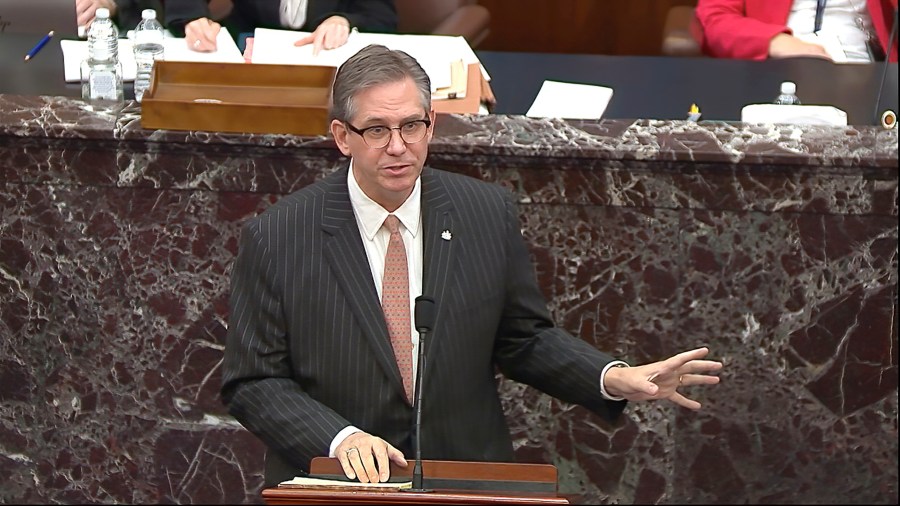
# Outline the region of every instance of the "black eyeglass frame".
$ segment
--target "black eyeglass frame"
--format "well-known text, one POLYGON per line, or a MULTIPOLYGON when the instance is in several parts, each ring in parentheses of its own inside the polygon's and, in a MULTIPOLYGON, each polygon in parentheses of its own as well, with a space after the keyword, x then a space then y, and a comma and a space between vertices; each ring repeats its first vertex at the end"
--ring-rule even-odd
POLYGON ((403 127, 416 123, 424 123, 426 128, 425 130, 426 134, 428 130, 432 125, 432 121, 426 117, 426 118, 408 121, 396 127, 390 127, 383 125, 375 125, 360 129, 354 126, 348 121, 343 121, 346 127, 352 132, 362 137, 365 143, 370 147, 374 149, 380 149, 385 147, 391 142, 392 134, 388 135, 384 144, 380 146, 371 146, 365 136, 366 132, 373 129, 380 128, 386 129, 390 131, 397 130, 402 141, 407 144, 415 144, 422 141, 425 138, 424 134, 420 140, 412 142, 406 140, 403 134, 403 127))

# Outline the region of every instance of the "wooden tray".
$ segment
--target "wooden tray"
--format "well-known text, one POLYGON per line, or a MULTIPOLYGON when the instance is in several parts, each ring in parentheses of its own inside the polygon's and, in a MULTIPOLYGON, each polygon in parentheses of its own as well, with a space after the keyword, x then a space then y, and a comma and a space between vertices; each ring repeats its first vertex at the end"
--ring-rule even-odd
POLYGON ((468 64, 466 75, 467 82, 465 87, 466 91, 464 98, 440 99, 433 99, 432 102, 433 109, 438 113, 455 113, 459 114, 472 113, 478 113, 482 102, 482 76, 479 63, 468 64))
POLYGON ((308 135, 325 135, 328 130, 332 83, 337 68, 325 66, 277 65, 160 61, 155 64, 150 87, 143 98, 141 123, 144 128, 157 129, 308 135))

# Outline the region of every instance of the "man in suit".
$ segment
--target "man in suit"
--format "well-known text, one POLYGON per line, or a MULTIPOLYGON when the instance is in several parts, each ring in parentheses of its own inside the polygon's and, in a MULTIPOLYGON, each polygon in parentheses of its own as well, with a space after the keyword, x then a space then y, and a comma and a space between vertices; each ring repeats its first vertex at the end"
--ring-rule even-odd
POLYGON ((628 400, 667 399, 694 410, 701 404, 683 396, 680 386, 717 384, 722 363, 705 359, 706 347, 684 352, 662 361, 631 368, 553 325, 522 235, 513 194, 502 187, 461 175, 424 167, 435 118, 431 105, 429 78, 415 60, 404 53, 373 44, 343 63, 334 81, 331 132, 339 149, 350 158, 349 166, 282 199, 245 225, 232 277, 231 309, 224 362, 222 396, 233 416, 268 445, 266 482, 269 486, 303 473, 314 456, 337 456, 349 478, 373 483, 389 478, 389 460, 403 467, 412 450, 414 418, 412 385, 416 370, 418 335, 411 319, 414 298, 423 293, 436 299, 435 322, 426 342, 427 372, 423 377, 422 457, 439 460, 514 461, 513 449, 496 385, 495 370, 567 402, 580 404, 608 420, 620 415, 628 400))
MULTIPOLYGON (((253 32, 256 28, 291 29, 313 33, 298 40, 295 45, 313 44, 313 51, 315 55, 322 49, 332 49, 345 44, 352 29, 377 32, 396 32, 397 15, 393 0, 233 0, 233 9, 222 22, 236 38, 239 33, 253 32)), ((211 18, 207 0, 180 0, 166 4, 166 26, 176 34, 183 34, 190 49, 202 52, 214 51, 216 47, 216 37, 222 25, 211 18)))
MULTIPOLYGON (((847 61, 864 62, 883 60, 888 49, 897 5, 894 0, 700 0, 696 8, 696 15, 702 30, 702 48, 707 55, 719 57, 762 60, 767 58, 792 57, 816 57, 830 59, 834 57, 825 48, 834 40, 844 53, 847 61)), ((897 62, 897 47, 895 42, 888 57, 893 62, 897 62)))

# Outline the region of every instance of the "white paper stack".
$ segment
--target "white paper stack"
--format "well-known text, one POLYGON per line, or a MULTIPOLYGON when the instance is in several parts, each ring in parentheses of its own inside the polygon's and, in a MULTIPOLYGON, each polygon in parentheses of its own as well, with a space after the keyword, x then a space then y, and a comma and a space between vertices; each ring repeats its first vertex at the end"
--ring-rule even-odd
POLYGON ((741 121, 748 123, 786 124, 825 125, 838 126, 848 126, 847 112, 832 106, 812 105, 751 104, 742 108, 741 121))
POLYGON ((529 117, 575 119, 601 119, 613 94, 613 89, 601 86, 553 81, 545 80, 536 98, 526 114, 529 117))
MULTIPOLYGON (((379 44, 395 50, 402 50, 417 60, 429 76, 433 91, 451 86, 451 63, 460 60, 466 65, 480 62, 464 37, 455 36, 367 33, 352 31, 345 45, 331 50, 323 50, 317 55, 312 55, 313 45, 294 46, 294 42, 309 34, 309 32, 257 28, 254 33, 254 37, 250 61, 255 64, 283 64, 339 66, 362 48, 370 44, 379 44)), ((482 66, 482 71, 486 79, 490 78, 482 66)))
MULTIPOLYGON (((219 33, 217 39, 217 50, 209 53, 197 52, 189 49, 184 38, 165 38, 163 42, 165 47, 165 60, 173 61, 237 63, 244 63, 245 61, 236 44, 227 31, 223 29, 219 33)), ((60 43, 64 58, 65 82, 80 82, 80 67, 82 62, 88 55, 87 41, 63 39, 60 43)), ((133 43, 131 39, 119 39, 118 55, 122 65, 123 77, 124 81, 134 81, 136 74, 136 66, 133 54, 133 43)))

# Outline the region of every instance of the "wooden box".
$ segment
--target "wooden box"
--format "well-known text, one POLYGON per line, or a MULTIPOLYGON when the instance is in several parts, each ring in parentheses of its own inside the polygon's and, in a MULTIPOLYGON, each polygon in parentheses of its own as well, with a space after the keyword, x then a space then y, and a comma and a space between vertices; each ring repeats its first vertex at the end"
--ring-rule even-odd
MULTIPOLYGON (((432 96, 432 105, 435 112, 440 113, 457 114, 478 113, 484 98, 483 96, 482 81, 483 81, 480 64, 474 63, 462 68, 463 72, 461 76, 462 82, 457 84, 455 72, 454 75, 454 87, 461 86, 461 89, 465 91, 464 97, 443 98, 444 94, 435 92, 432 96)), ((442 92, 439 88, 438 92, 442 92)))
POLYGON ((142 127, 152 129, 191 130, 271 134, 322 135, 328 133, 332 83, 337 68, 326 66, 273 65, 258 65, 252 64, 160 61, 155 64, 150 86, 142 101, 142 127))

